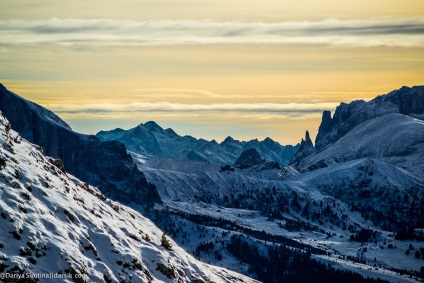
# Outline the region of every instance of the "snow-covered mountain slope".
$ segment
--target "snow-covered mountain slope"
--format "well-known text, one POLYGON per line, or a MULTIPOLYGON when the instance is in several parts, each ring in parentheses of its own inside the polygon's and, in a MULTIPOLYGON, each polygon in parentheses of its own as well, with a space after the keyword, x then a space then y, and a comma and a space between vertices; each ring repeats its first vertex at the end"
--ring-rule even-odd
POLYGON ((406 115, 423 120, 424 116, 424 86, 415 86, 413 87, 403 87, 384 95, 381 95, 367 102, 360 100, 354 101, 350 103, 341 103, 336 109, 332 118, 330 111, 324 111, 321 124, 315 141, 315 145, 318 151, 322 150, 342 137, 354 127, 366 121, 388 114, 396 113, 406 115))
POLYGON ((32 144, 21 138, 15 131, 11 130, 8 121, 0 115, 0 275, 10 274, 41 276, 55 276, 54 282, 247 282, 254 282, 254 280, 225 269, 201 263, 188 254, 151 222, 136 211, 106 198, 98 189, 83 182, 59 169, 61 163, 43 154, 40 147, 32 144))
POLYGON ((147 182, 142 172, 137 169, 130 155, 128 155, 124 145, 116 141, 102 141, 94 136, 80 134, 71 130, 69 126, 53 113, 46 109, 13 93, 0 84, 0 109, 10 122, 13 129, 20 133, 23 138, 42 147, 48 156, 61 159, 64 164, 65 170, 87 183, 97 186, 102 192, 112 199, 126 203, 137 201, 139 205, 152 206, 160 201, 156 188, 147 182))
MULTIPOLYGON (((223 206, 257 210, 278 217, 284 213, 294 217, 302 217, 318 224, 322 219, 317 215, 323 215, 324 210, 328 209, 320 204, 323 198, 331 198, 334 202, 341 201, 346 204, 352 209, 359 211, 377 227, 396 230, 396 225, 407 222, 415 227, 424 224, 420 222, 420 213, 412 210, 424 200, 424 177, 405 170, 378 159, 364 158, 344 162, 334 161, 307 173, 300 173, 290 166, 281 170, 258 165, 245 170, 235 168, 231 171, 223 170, 220 166, 208 163, 162 159, 149 160, 138 165, 145 174, 148 180, 157 186, 160 196, 165 202, 170 201, 201 201, 223 206)), ((352 224, 338 212, 333 215, 339 225, 348 226, 352 224)))
POLYGON ((364 158, 345 162, 336 163, 320 169, 298 175, 296 181, 304 183, 307 186, 315 187, 324 194, 330 195, 343 202, 349 205, 350 209, 354 211, 358 211, 366 220, 370 220, 373 225, 394 232, 398 232, 401 227, 411 227, 418 228, 423 226, 422 214, 424 213, 424 207, 419 208, 424 200, 424 176, 411 173, 405 170, 380 160, 368 158, 364 158))
MULTIPOLYGON (((217 227, 228 233, 243 233, 249 237, 258 237, 257 231, 263 231, 257 240, 271 239, 276 242, 287 244, 285 238, 294 239, 303 244, 322 249, 333 256, 326 258, 330 263, 350 270, 354 266, 359 269, 366 268, 367 272, 360 271, 364 274, 383 278, 395 282, 408 280, 388 269, 420 270, 420 259, 413 260, 405 254, 408 244, 403 241, 394 240, 393 233, 424 226, 422 218, 424 211, 424 176, 409 168, 419 164, 422 151, 419 141, 423 132, 417 133, 417 127, 421 127, 422 121, 400 114, 388 114, 363 123, 337 142, 350 141, 352 146, 362 147, 362 155, 371 157, 352 156, 345 159, 339 158, 319 160, 311 164, 303 173, 290 166, 280 169, 258 165, 246 169, 230 168, 211 163, 164 159, 140 160, 138 165, 149 181, 155 184, 174 222, 185 223, 179 227, 194 225, 205 225, 206 232, 201 232, 198 240, 194 237, 187 238, 183 228, 171 234, 188 249, 201 250, 205 242, 214 241, 213 236, 217 227), (371 245, 355 244, 355 237, 368 229, 379 235, 371 245), (391 128, 396 134, 389 135, 391 128), (392 246, 400 247, 393 252, 392 246), (374 271, 375 264, 381 268, 374 271), (374 140, 381 138, 381 144, 374 140), (409 155, 402 153, 405 148, 409 155), (357 263, 365 264, 358 267, 357 263)), ((343 143, 339 153, 334 149, 335 155, 345 151, 349 152, 349 147, 343 143)), ((166 229, 173 231, 172 226, 165 225, 166 229)), ((318 252, 317 258, 324 259, 318 252)), ((135 160, 140 158, 133 154, 135 160)))
POLYGON ((280 170, 256 166, 245 170, 223 171, 220 166, 208 163, 162 159, 149 160, 139 164, 145 173, 148 180, 156 184, 166 207, 165 212, 171 219, 160 223, 160 219, 155 221, 169 232, 185 248, 193 251, 202 251, 206 243, 219 241, 206 253, 210 255, 219 254, 225 255, 222 259, 209 257, 201 252, 195 254, 203 259, 218 265, 223 264, 237 270, 238 261, 224 248, 231 242, 230 235, 244 235, 252 239, 256 246, 261 247, 260 241, 266 241, 298 248, 299 242, 306 251, 308 246, 324 250, 328 256, 324 259, 319 251, 311 251, 316 257, 338 267, 356 271, 366 276, 379 277, 394 282, 409 282, 407 278, 392 271, 398 269, 420 271, 421 260, 405 255, 409 243, 420 247, 420 242, 395 240, 393 231, 397 231, 399 225, 406 223, 420 228, 420 216, 424 211, 418 211, 423 199, 424 183, 422 178, 382 161, 368 158, 338 163, 306 173, 300 173, 289 166, 280 170), (377 235, 375 239, 366 240, 362 243, 351 238, 368 229, 377 235))
POLYGON ((245 149, 256 148, 264 159, 277 162, 281 165, 287 165, 298 149, 298 145, 294 146, 290 145, 283 146, 269 138, 264 139, 263 141, 253 140, 247 142, 235 140, 231 137, 227 137, 223 142, 218 143, 214 140, 210 141, 199 139, 189 136, 180 136, 171 129, 164 129, 154 122, 151 121, 128 130, 117 129, 110 131, 101 131, 96 136, 103 140, 116 140, 125 144, 128 150, 148 157, 153 157, 197 161, 205 161, 219 163, 225 163, 233 165, 236 160, 245 149))
POLYGON ((338 140, 326 148, 301 160, 298 165, 299 168, 306 170, 311 166, 318 164, 325 166, 325 164, 368 157, 372 158, 376 158, 421 175, 424 171, 424 121, 420 120, 401 114, 387 114, 366 121, 354 127, 338 140))

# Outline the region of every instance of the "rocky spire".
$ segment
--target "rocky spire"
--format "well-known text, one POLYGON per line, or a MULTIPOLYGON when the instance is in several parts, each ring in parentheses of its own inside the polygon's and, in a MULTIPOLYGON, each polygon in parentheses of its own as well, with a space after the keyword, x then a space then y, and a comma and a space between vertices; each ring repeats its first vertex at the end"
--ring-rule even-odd
POLYGON ((310 136, 308 130, 307 130, 305 134, 305 138, 304 143, 305 141, 305 146, 312 146, 313 148, 313 144, 311 138, 310 140, 310 136))
POLYGON ((316 148, 319 149, 322 147, 322 140, 326 135, 332 131, 333 125, 333 121, 331 115, 331 111, 326 110, 324 111, 323 111, 321 124, 320 124, 317 136, 316 135, 315 144, 316 148))
POLYGON ((296 165, 302 160, 307 157, 316 152, 315 148, 310 137, 309 132, 310 131, 306 131, 304 140, 303 138, 302 138, 299 149, 292 160, 291 161, 289 165, 296 165))

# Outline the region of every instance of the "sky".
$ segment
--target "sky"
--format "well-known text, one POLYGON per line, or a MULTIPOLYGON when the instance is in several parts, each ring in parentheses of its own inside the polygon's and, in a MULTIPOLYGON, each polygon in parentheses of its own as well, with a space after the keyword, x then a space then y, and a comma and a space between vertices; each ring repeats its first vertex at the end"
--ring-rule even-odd
POLYGON ((79 132, 94 134, 101 130, 120 128, 128 129, 146 121, 155 121, 164 128, 172 127, 179 134, 221 141, 229 135, 241 140, 271 138, 283 144, 296 144, 309 129, 313 139, 317 132, 323 110, 334 110, 340 103, 360 99, 369 100, 376 96, 404 86, 422 85, 424 76, 424 2, 420 0, 393 1, 389 0, 359 1, 307 0, 290 1, 282 0, 79 0, 1 0, 0 5, 0 80, 9 90, 52 110, 79 132))

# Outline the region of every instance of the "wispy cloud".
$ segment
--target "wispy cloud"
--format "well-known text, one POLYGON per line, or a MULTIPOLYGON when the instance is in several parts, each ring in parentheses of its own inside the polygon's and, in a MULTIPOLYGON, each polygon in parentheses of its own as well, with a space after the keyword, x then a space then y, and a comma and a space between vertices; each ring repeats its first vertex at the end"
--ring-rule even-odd
POLYGON ((79 117, 86 116, 91 116, 95 114, 112 116, 133 115, 151 113, 163 113, 175 115, 194 115, 221 113, 222 114, 254 115, 259 114, 263 116, 268 114, 273 116, 277 115, 294 116, 299 116, 305 114, 321 113, 325 109, 334 109, 339 103, 313 103, 309 104, 295 103, 280 104, 276 103, 230 103, 208 104, 190 104, 163 102, 132 102, 125 104, 114 104, 110 103, 92 104, 79 105, 63 104, 48 104, 47 107, 60 115, 75 115, 79 117))
POLYGON ((389 46, 420 47, 424 46, 424 17, 404 19, 366 20, 355 19, 351 20, 329 19, 318 21, 298 21, 269 23, 259 22, 223 22, 208 20, 161 20, 135 21, 108 19, 62 19, 54 18, 47 20, 28 21, 18 20, 0 20, 0 45, 32 45, 107 46, 137 46, 191 44, 317 44, 323 45, 352 47, 361 46, 389 46))

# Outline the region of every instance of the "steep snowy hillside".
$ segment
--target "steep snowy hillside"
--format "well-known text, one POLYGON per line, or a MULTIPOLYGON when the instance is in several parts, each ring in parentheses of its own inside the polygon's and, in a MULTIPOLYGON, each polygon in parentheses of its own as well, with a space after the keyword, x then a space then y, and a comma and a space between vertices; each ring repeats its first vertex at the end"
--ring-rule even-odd
POLYGON ((113 199, 125 203, 136 202, 140 205, 152 206, 161 201, 155 187, 147 182, 143 173, 138 170, 132 160, 131 156, 127 154, 125 146, 117 141, 102 141, 93 136, 80 134, 71 130, 69 126, 52 112, 9 91, 0 83, 0 109, 11 123, 13 129, 19 132, 21 136, 31 142, 41 146, 48 155, 62 159, 66 170, 85 182, 97 186, 104 194, 113 199))
MULTIPOLYGON (((44 155, 40 147, 29 143, 12 130, 9 123, 4 117, 0 116, 0 273, 6 281, 12 276, 52 276, 54 282, 238 282, 254 282, 254 280, 228 270, 201 263, 189 255, 152 223, 136 211, 108 199, 96 188, 84 183, 60 169, 62 163, 44 155)), ((29 280, 24 282, 37 282, 29 280)), ((46 278, 39 281, 45 282, 46 278)))
POLYGON ((247 142, 235 140, 231 137, 227 137, 223 142, 217 143, 215 140, 209 141, 202 139, 197 139, 190 136, 179 136, 171 129, 164 130, 154 122, 151 121, 128 130, 117 129, 110 131, 101 131, 96 136, 101 139, 109 141, 116 140, 125 144, 128 150, 145 156, 149 158, 154 157, 184 160, 199 161, 205 161, 219 163, 227 163, 233 165, 236 160, 245 149, 256 148, 264 159, 277 162, 281 165, 287 165, 298 149, 298 145, 294 146, 290 145, 283 146, 269 138, 264 139, 263 141, 253 140, 247 142))

